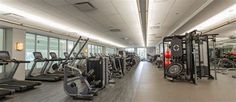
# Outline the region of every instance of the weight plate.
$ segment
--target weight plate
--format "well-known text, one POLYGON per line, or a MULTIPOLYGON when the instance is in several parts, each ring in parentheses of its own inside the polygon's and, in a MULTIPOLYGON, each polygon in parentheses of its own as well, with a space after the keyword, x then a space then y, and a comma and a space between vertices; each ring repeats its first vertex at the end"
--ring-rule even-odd
POLYGON ((166 70, 166 75, 172 77, 176 77, 180 75, 182 73, 183 69, 183 65, 179 63, 174 63, 170 65, 169 66, 166 70))

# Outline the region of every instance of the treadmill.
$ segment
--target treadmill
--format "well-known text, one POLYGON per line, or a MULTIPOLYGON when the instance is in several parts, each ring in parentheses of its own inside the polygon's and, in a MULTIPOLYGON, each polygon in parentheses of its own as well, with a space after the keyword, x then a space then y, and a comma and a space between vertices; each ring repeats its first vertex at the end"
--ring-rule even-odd
POLYGON ((49 63, 49 61, 53 61, 52 60, 45 58, 44 59, 41 53, 42 52, 33 52, 34 58, 35 56, 34 62, 31 69, 30 70, 26 78, 26 80, 42 81, 52 82, 56 82, 61 80, 62 78, 58 76, 46 74, 44 72, 47 67, 49 63), (36 68, 36 64, 39 62, 43 62, 44 63, 43 67, 42 67, 39 75, 32 75, 33 70, 36 68))
MULTIPOLYGON (((42 68, 41 73, 41 74, 45 74, 51 76, 55 76, 61 78, 61 79, 64 78, 64 74, 62 73, 56 73, 58 74, 54 73, 51 73, 50 70, 52 66, 52 64, 56 61, 61 61, 63 60, 58 58, 54 59, 56 58, 52 58, 47 60, 49 61, 47 67, 42 68)), ((40 54, 42 53, 38 52, 36 53, 40 53, 40 54)), ((57 67, 58 67, 58 66, 57 65, 57 67)))
POLYGON ((0 82, 0 88, 4 88, 16 90, 14 91, 19 92, 28 90, 32 89, 36 86, 41 85, 41 83, 40 82, 26 81, 22 81, 14 79, 13 76, 14 76, 16 71, 21 63, 31 63, 28 61, 22 61, 14 59, 10 59, 10 55, 8 51, 0 51, 0 65, 5 66, 3 65, 8 65, 10 63, 14 63, 14 65, 11 72, 10 72, 8 77, 4 79, 1 79, 0 82))
POLYGON ((14 94, 15 91, 13 90, 2 88, 0 88, 0 99, 2 99, 6 97, 7 95, 11 95, 14 94))
POLYGON ((49 74, 58 75, 62 75, 63 77, 64 73, 63 69, 60 69, 60 65, 62 64, 63 60, 64 60, 66 59, 58 58, 55 52, 51 52, 49 53, 51 57, 51 60, 54 60, 50 62, 49 66, 46 70, 46 73, 49 74), (50 69, 53 68, 54 72, 50 72, 50 69), (59 61, 56 63, 54 63, 54 61, 59 61))

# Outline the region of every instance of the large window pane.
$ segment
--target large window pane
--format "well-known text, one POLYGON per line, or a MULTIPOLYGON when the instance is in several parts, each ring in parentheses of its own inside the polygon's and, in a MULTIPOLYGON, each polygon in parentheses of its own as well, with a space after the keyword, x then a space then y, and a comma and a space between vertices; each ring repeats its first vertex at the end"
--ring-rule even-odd
POLYGON ((59 47, 58 42, 59 42, 57 38, 50 38, 49 41, 50 41, 49 44, 50 48, 49 46, 49 52, 55 52, 57 55, 58 57, 59 47))
POLYGON ((102 53, 102 46, 99 46, 98 49, 98 53, 102 53))
POLYGON ((138 48, 137 51, 138 56, 142 59, 146 59, 147 55, 146 52, 146 48, 138 48))
POLYGON ((98 51, 96 50, 98 50, 96 45, 95 47, 94 45, 94 53, 98 53, 98 51))
POLYGON ((60 50, 59 48, 60 55, 58 55, 62 58, 66 58, 64 56, 64 52, 68 52, 65 50, 67 49, 66 40, 60 40, 60 50))
MULTIPOLYGON (((37 35, 36 38, 36 50, 37 52, 41 52, 43 57, 46 58, 48 58, 48 37, 44 36, 37 35)), ((37 68, 42 68, 43 64, 44 63, 38 63, 37 66, 37 68)))
POLYGON ((68 41, 68 53, 70 53, 73 48, 74 44, 74 42, 72 41, 68 41))
POLYGON ((134 48, 126 48, 125 51, 132 52, 134 52, 134 48))
POLYGON ((91 52, 93 55, 95 50, 94 49, 94 45, 91 45, 91 52))
POLYGON ((114 48, 106 48, 106 54, 116 54, 116 49, 114 48))
MULTIPOLYGON (((34 59, 33 53, 35 50, 35 39, 36 41, 35 36, 36 35, 27 33, 25 37, 26 41, 25 42, 25 49, 26 53, 25 56, 25 60, 29 61, 33 61, 34 59)), ((28 64, 27 63, 26 69, 30 69, 32 66, 33 62, 32 62, 28 64)))
POLYGON ((39 52, 41 52, 44 58, 47 58, 48 56, 48 37, 44 36, 37 35, 36 51, 39 52))
MULTIPOLYGON (((3 50, 4 42, 2 41, 4 41, 3 37, 4 37, 3 33, 3 29, 0 29, 0 50, 3 50)), ((4 67, 0 66, 0 73, 2 73, 3 68, 4 67)))
MULTIPOLYGON (((78 43, 75 49, 76 54, 79 50, 80 48, 80 43, 78 43)), ((74 42, 74 46, 75 44, 77 42, 74 42)))
POLYGON ((3 29, 0 29, 0 50, 3 50, 3 43, 4 45, 3 40, 4 40, 3 37, 3 29))
POLYGON ((92 48, 92 47, 89 43, 88 46, 88 57, 92 56, 90 55, 92 48))

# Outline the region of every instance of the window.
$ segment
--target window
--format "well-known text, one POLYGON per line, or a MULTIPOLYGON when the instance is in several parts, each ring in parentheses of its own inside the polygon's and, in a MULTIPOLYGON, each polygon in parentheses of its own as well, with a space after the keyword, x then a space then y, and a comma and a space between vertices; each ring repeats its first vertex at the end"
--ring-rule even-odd
POLYGON ((125 51, 131 52, 135 52, 134 48, 125 48, 125 51))
POLYGON ((64 56, 64 52, 67 52, 67 49, 66 40, 64 40, 60 39, 60 41, 59 46, 60 44, 59 52, 60 54, 58 55, 62 58, 66 58, 64 56))
MULTIPOLYGON (((55 52, 59 57, 64 58, 64 52, 71 51, 73 47, 75 42, 73 41, 69 41, 61 39, 45 36, 39 35, 28 33, 27 32, 25 36, 26 42, 26 53, 25 60, 29 61, 33 61, 34 59, 33 52, 38 51, 36 52, 41 52, 44 58, 48 58, 49 56, 49 52, 55 52)), ((26 69, 30 69, 31 68, 33 63, 29 63, 31 64, 27 64, 26 69)), ((37 66, 38 67, 40 68, 43 64, 44 63, 38 63, 37 66)), ((0 37, 0 42, 2 41, 0 37)), ((0 28, 0 33, 1 33, 1 29, 0 28)), ((78 50, 79 46, 77 49, 74 50, 78 50)), ((0 35, 1 38, 1 34, 0 35)), ((0 46, 1 47, 1 44, 0 46)), ((1 51, 1 48, 0 49, 1 51)))
POLYGON ((90 54, 92 49, 92 45, 88 44, 88 57, 92 56, 90 54))
POLYGON ((58 57, 59 49, 59 43, 58 45, 59 41, 57 38, 49 38, 49 52, 55 52, 57 55, 58 57))
POLYGON ((106 54, 116 54, 116 49, 114 48, 106 48, 106 54))
POLYGON ((36 50, 37 52, 41 52, 44 58, 48 58, 48 37, 44 36, 37 35, 36 38, 36 50))
MULTIPOLYGON (((80 43, 78 43, 77 46, 76 46, 74 51, 77 53, 79 51, 80 47, 80 43)), ((74 46, 76 43, 77 42, 74 42, 74 46)))
POLYGON ((102 46, 98 46, 98 53, 102 53, 102 46))
POLYGON ((94 53, 98 53, 98 49, 97 46, 94 46, 94 53))
MULTIPOLYGON (((26 40, 25 43, 25 49, 26 53, 24 54, 26 54, 25 59, 27 61, 33 61, 34 59, 33 53, 35 50, 35 39, 36 41, 35 37, 36 38, 34 34, 32 34, 26 33, 25 40, 26 40)), ((32 62, 28 64, 27 63, 26 69, 30 69, 32 66, 33 62, 32 62)))
POLYGON ((103 53, 102 46, 92 45, 93 44, 88 44, 88 53, 89 57, 91 52, 93 54, 98 53, 96 54, 100 53, 103 53))
POLYGON ((94 54, 94 45, 91 45, 91 53, 94 54))
MULTIPOLYGON (((36 35, 36 50, 37 52, 41 52, 43 57, 46 58, 48 58, 48 37, 44 36, 36 35)), ((37 68, 42 68, 42 67, 44 63, 37 63, 37 68)))
MULTIPOLYGON (((3 29, 0 29, 0 50, 3 50, 4 48, 4 39, 3 36, 4 38, 4 33, 3 29)), ((2 65, 1 67, 0 65, 0 73, 2 73, 3 69, 2 65)))
POLYGON ((3 36, 4 38, 3 33, 4 33, 3 30, 4 29, 0 29, 0 50, 4 50, 3 49, 4 42, 2 41, 4 41, 3 36))
POLYGON ((146 52, 146 48, 138 48, 137 51, 138 56, 142 59, 146 59, 147 55, 146 52))
POLYGON ((67 48, 68 46, 68 53, 70 53, 73 48, 74 44, 74 42, 72 41, 68 41, 67 45, 68 44, 67 48))

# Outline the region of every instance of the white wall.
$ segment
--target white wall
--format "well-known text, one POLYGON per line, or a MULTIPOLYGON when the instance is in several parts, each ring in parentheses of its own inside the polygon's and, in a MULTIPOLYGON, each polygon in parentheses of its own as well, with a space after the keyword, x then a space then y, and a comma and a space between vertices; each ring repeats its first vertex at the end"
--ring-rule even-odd
MULTIPOLYGON (((15 48, 17 42, 20 42, 24 44, 25 45, 25 31, 23 30, 17 29, 13 28, 15 29, 7 29, 6 32, 6 50, 10 52, 12 58, 14 58, 20 60, 24 60, 25 58, 25 48, 24 46, 24 50, 22 51, 17 51, 15 48)), ((14 76, 15 79, 24 80, 25 78, 25 64, 20 64, 20 65, 17 70, 14 76)), ((8 68, 5 70, 11 69, 13 68, 8 68)))

